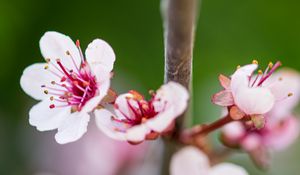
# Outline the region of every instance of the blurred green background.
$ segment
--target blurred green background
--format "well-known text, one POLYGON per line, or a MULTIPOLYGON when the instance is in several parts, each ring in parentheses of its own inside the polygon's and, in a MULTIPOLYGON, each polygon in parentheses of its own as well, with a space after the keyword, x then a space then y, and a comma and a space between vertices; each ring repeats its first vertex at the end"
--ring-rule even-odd
MULTIPOLYGON (((44 32, 51 30, 59 31, 81 41, 82 48, 86 47, 90 41, 97 37, 104 39, 112 45, 117 56, 114 70, 115 74, 113 82, 119 92, 124 92, 129 89, 136 89, 145 93, 149 89, 155 89, 163 83, 163 55, 163 31, 159 5, 160 1, 143 1, 139 0, 121 1, 65 1, 53 0, 49 1, 33 0, 22 1, 10 0, 0 0, 0 77, 1 81, 0 92, 0 174, 30 174, 32 170, 28 167, 26 151, 35 146, 34 139, 25 140, 22 136, 22 132, 27 131, 29 136, 37 133, 36 129, 28 124, 28 111, 35 102, 20 89, 19 80, 24 68, 29 65, 43 60, 40 53, 38 43, 44 32)), ((194 83, 194 123, 213 121, 219 114, 219 108, 214 106, 210 102, 210 96, 219 89, 217 77, 220 72, 229 75, 239 64, 249 63, 255 58, 265 65, 270 61, 281 60, 284 65, 300 70, 299 52, 300 48, 300 1, 290 0, 283 1, 259 0, 244 1, 236 0, 203 0, 201 4, 201 10, 199 18, 194 49, 193 75, 194 83)), ((251 174, 270 174, 274 175, 291 174, 297 174, 300 170, 298 163, 300 159, 300 142, 282 153, 276 155, 270 170, 266 172, 257 171, 246 155, 237 156, 233 160, 245 166, 251 174)))

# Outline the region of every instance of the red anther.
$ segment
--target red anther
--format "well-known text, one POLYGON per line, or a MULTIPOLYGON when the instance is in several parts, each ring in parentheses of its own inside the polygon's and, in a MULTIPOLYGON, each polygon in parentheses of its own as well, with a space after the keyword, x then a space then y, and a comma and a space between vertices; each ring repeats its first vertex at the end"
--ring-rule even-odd
POLYGON ((60 81, 62 82, 66 81, 67 78, 64 76, 63 76, 60 81))
POLYGON ((76 40, 76 46, 79 47, 80 47, 80 41, 78 40, 76 40))
POLYGON ((48 107, 51 109, 55 108, 55 106, 56 105, 52 104, 48 107))

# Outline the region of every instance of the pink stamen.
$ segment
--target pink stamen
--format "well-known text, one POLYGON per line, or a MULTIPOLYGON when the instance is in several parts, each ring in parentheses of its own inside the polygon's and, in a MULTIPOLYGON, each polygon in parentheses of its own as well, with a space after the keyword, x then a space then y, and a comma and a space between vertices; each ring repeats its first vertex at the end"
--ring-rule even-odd
POLYGON ((134 107, 130 104, 129 99, 127 99, 127 104, 131 110, 134 114, 135 116, 133 117, 138 117, 139 115, 134 107))
POLYGON ((80 42, 78 39, 76 42, 76 45, 79 51, 82 62, 82 63, 86 62, 84 60, 84 57, 80 46, 80 42))
POLYGON ((257 74, 256 77, 253 82, 251 86, 252 88, 254 86, 258 79, 261 75, 259 74, 257 74))
POLYGON ((280 66, 281 66, 281 62, 279 61, 276 62, 276 63, 268 73, 267 75, 262 78, 261 79, 258 84, 257 86, 263 85, 262 84, 263 82, 270 77, 275 70, 280 66))
POLYGON ((73 80, 73 77, 67 72, 65 68, 59 60, 57 60, 57 63, 66 76, 71 80, 73 80))
POLYGON ((69 55, 73 63, 73 64, 79 74, 79 69, 76 63, 74 58, 70 52, 68 51, 67 50, 66 54, 69 55))
POLYGON ((79 109, 81 109, 81 107, 86 96, 88 91, 87 92, 87 88, 86 88, 81 100, 79 105, 79 109))

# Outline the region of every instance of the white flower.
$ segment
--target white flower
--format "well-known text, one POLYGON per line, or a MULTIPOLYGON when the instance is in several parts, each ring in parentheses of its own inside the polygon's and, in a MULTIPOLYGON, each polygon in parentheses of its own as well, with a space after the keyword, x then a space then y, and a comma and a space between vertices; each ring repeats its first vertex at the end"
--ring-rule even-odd
POLYGON ((86 58, 84 57, 78 40, 75 44, 68 36, 55 32, 46 32, 40 41, 40 46, 41 52, 47 63, 37 63, 27 67, 24 71, 20 81, 22 89, 30 96, 37 100, 42 100, 38 104, 32 107, 29 113, 29 121, 31 125, 36 126, 39 131, 44 131, 58 129, 55 138, 57 142, 62 144, 75 141, 81 137, 86 131, 90 117, 88 113, 94 109, 106 95, 110 85, 110 73, 112 70, 115 59, 115 55, 111 47, 104 41, 96 38, 88 47, 85 52, 86 58))
POLYGON ((96 121, 99 128, 110 137, 119 140, 125 140, 132 143, 139 143, 146 139, 152 139, 157 137, 159 132, 160 133, 164 132, 172 123, 176 117, 183 113, 187 106, 188 96, 187 90, 179 84, 174 82, 169 82, 161 87, 157 92, 152 94, 152 98, 147 102, 144 97, 135 91, 129 91, 128 93, 120 95, 115 102, 114 108, 115 114, 114 114, 107 110, 103 109, 99 110, 95 110, 96 121))
POLYGON ((248 175, 248 174, 242 167, 229 163, 222 163, 215 165, 211 167, 209 161, 208 157, 201 151, 195 147, 191 146, 187 146, 179 151, 173 155, 170 166, 170 174, 173 175, 248 175))
MULTIPOLYGON (((257 60, 252 64, 246 65, 237 69, 230 79, 224 76, 219 77, 220 82, 224 89, 218 93, 213 96, 212 101, 216 104, 222 106, 231 106, 235 105, 243 112, 247 115, 261 115, 266 113, 270 111, 274 104, 277 99, 278 95, 274 94, 269 83, 265 83, 271 78, 272 73, 282 64, 278 61, 274 66, 271 62, 263 73, 263 71, 259 70, 257 75, 253 72, 258 68, 257 60)), ((281 91, 280 95, 284 94, 287 97, 289 92, 281 91)))
POLYGON ((298 137, 300 128, 298 119, 292 114, 294 107, 298 104, 300 97, 300 75, 295 71, 289 69, 285 69, 277 72, 264 83, 270 90, 277 100, 272 108, 269 112, 265 114, 266 122, 265 127, 260 130, 254 130, 250 127, 243 123, 238 121, 233 122, 223 127, 222 134, 223 132, 224 140, 227 145, 240 146, 244 149, 248 151, 252 151, 261 147, 268 150, 272 150, 279 151, 285 149, 295 141, 298 137), (288 93, 293 95, 288 96, 288 93))

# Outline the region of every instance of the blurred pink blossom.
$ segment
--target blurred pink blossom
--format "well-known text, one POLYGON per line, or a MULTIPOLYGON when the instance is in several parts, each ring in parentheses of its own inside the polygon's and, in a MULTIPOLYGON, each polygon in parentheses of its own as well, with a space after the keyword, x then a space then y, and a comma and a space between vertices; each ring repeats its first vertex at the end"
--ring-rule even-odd
POLYGON ((187 146, 180 150, 176 153, 173 155, 170 166, 170 174, 173 175, 248 175, 244 168, 241 167, 230 163, 222 163, 212 166, 210 166, 209 159, 204 153, 195 147, 191 146, 187 146))
POLYGON ((274 76, 267 81, 266 84, 274 95, 277 100, 272 108, 269 112, 265 114, 266 124, 264 128, 260 130, 256 130, 248 126, 247 123, 243 123, 238 121, 233 122, 223 127, 222 134, 223 132, 223 140, 227 145, 232 146, 240 146, 246 150, 250 152, 261 148, 265 149, 278 151, 282 150, 286 148, 295 141, 299 134, 299 122, 297 118, 292 114, 294 107, 298 104, 300 97, 300 76, 297 72, 290 70, 281 70, 274 74, 274 76), (290 93, 294 95, 288 97, 284 94, 290 93))
POLYGON ((145 143, 133 146, 127 143, 113 140, 102 134, 93 124, 89 129, 89 131, 83 138, 76 142, 59 146, 57 143, 53 142, 47 137, 41 137, 42 140, 36 139, 37 143, 33 153, 34 158, 32 164, 34 171, 41 172, 50 172, 57 175, 81 175, 85 174, 92 175, 113 175, 126 174, 130 172, 135 172, 134 169, 138 169, 144 165, 144 159, 149 150, 149 145, 145 143))

